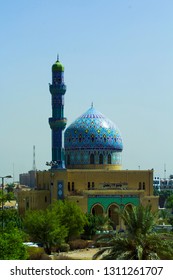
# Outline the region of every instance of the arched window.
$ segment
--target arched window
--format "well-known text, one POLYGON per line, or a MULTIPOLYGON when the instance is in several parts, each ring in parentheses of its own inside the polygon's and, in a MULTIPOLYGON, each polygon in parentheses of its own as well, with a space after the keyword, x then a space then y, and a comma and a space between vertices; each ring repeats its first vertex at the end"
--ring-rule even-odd
POLYGON ((95 159, 94 154, 91 154, 90 157, 90 164, 94 164, 95 163, 95 159))
POLYGON ((100 154, 99 157, 99 164, 103 164, 103 154, 100 154))
POLYGON ((79 138, 79 142, 83 141, 82 140, 82 135, 80 133, 79 138))
POLYGON ((111 154, 108 154, 108 164, 111 164, 112 163, 111 154))
POLYGON ((91 210, 92 215, 96 215, 99 216, 97 215, 103 216, 104 210, 103 211, 103 206, 102 206, 98 204, 97 204, 93 206, 91 210))
POLYGON ((92 133, 91 137, 91 141, 94 142, 95 138, 95 137, 92 133))
POLYGON ((108 216, 112 222, 112 225, 115 230, 116 228, 116 226, 120 224, 120 218, 117 210, 119 209, 119 206, 115 204, 111 204, 108 209, 108 216))

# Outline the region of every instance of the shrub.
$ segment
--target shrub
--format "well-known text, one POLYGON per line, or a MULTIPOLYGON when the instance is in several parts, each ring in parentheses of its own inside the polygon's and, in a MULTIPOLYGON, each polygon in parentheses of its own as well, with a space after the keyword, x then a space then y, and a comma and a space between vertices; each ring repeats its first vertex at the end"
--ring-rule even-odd
POLYGON ((70 249, 70 245, 66 243, 62 243, 59 247, 60 252, 68 252, 70 249))
POLYGON ((28 259, 31 260, 49 260, 51 259, 45 252, 43 248, 39 247, 27 247, 27 251, 29 256, 28 259))
POLYGON ((76 240, 70 241, 69 242, 70 248, 71 250, 84 249, 88 247, 88 241, 87 240, 77 239, 76 240))
POLYGON ((16 228, 11 228, 8 232, 5 230, 1 231, 0 234, 0 259, 3 260, 23 260, 27 259, 27 252, 26 248, 23 243, 23 235, 21 231, 16 228))

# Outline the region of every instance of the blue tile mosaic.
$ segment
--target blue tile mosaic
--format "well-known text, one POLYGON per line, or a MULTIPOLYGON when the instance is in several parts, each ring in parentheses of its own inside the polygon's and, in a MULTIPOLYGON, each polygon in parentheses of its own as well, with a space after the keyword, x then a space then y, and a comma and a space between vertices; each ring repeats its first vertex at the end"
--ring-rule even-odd
POLYGON ((93 107, 92 106, 89 110, 74 121, 66 130, 64 136, 64 143, 66 154, 66 160, 67 166, 71 164, 121 164, 121 153, 123 149, 123 145, 121 133, 116 125, 93 107))

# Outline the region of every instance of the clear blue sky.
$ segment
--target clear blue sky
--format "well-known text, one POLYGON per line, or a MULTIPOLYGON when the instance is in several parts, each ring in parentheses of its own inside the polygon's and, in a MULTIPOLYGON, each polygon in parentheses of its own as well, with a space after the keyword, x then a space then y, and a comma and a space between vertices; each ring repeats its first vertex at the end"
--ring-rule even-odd
POLYGON ((18 175, 32 169, 33 159, 33 145, 36 145, 36 165, 39 170, 47 169, 45 162, 51 160, 51 133, 48 123, 48 119, 51 115, 51 98, 48 85, 51 81, 51 66, 56 60, 57 53, 59 53, 60 60, 65 67, 65 82, 67 86, 67 91, 65 97, 65 115, 68 119, 68 125, 89 108, 93 101, 95 108, 115 122, 121 131, 124 140, 123 163, 123 169, 154 169, 156 175, 164 177, 164 164, 166 164, 167 176, 173 172, 173 48, 173 0, 67 0, 63 1, 55 0, 0 0, 0 40, 1 44, 0 59, 1 66, 0 85, 1 102, 0 117, 0 176, 14 173, 14 179, 18 181, 18 175))

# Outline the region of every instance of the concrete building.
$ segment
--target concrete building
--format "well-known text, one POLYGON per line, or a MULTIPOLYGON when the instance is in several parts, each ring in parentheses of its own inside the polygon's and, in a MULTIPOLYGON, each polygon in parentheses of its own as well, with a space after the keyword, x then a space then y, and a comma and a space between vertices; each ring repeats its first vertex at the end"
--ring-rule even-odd
POLYGON ((34 189, 36 185, 36 171, 34 170, 30 170, 28 173, 24 173, 19 175, 19 181, 20 185, 24 185, 26 186, 34 189))

